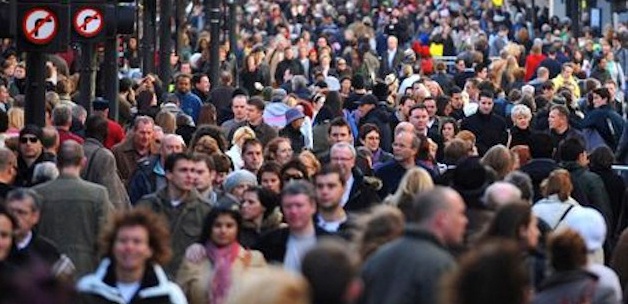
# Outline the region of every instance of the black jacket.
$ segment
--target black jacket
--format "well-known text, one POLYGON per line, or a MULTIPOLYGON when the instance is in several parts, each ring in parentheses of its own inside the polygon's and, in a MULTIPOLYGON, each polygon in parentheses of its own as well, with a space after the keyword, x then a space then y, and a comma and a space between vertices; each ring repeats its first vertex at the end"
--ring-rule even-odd
POLYGON ((379 204, 381 200, 376 191, 377 191, 376 187, 372 182, 364 180, 364 175, 358 170, 354 168, 353 173, 354 182, 350 191, 349 198, 347 202, 344 207, 347 212, 353 212, 364 211, 374 205, 379 204))
POLYGON ((279 132, 279 136, 284 137, 289 139, 293 150, 296 153, 300 153, 303 149, 305 146, 305 138, 299 129, 294 129, 291 125, 287 125, 287 126, 280 130, 279 132))
MULTIPOLYGON (((287 244, 290 233, 289 227, 284 227, 269 232, 262 236, 253 249, 261 251, 267 262, 283 263, 286 254, 287 244)), ((317 240, 319 237, 330 236, 328 232, 320 228, 314 223, 317 240)))
POLYGON ((480 155, 484 155, 488 149, 497 144, 506 144, 508 138, 507 129, 506 131, 507 125, 503 118, 492 113, 486 115, 479 112, 462 120, 461 129, 471 131, 477 137, 476 144, 480 155))
POLYGON ((558 164, 552 159, 548 158, 541 158, 537 159, 533 159, 519 169, 521 171, 529 175, 532 181, 533 186, 534 190, 534 202, 541 200, 542 196, 540 189, 540 185, 543 180, 548 177, 551 172, 559 168, 558 164))

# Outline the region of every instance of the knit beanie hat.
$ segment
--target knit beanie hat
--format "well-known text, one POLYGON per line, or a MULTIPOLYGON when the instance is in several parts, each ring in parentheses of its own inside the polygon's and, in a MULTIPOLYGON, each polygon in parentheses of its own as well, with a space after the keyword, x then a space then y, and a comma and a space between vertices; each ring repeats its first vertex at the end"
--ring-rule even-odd
POLYGON ((227 193, 231 193, 232 190, 239 185, 244 184, 248 184, 253 186, 257 186, 257 179, 254 174, 247 170, 237 170, 230 173, 226 178, 223 183, 223 188, 227 193))

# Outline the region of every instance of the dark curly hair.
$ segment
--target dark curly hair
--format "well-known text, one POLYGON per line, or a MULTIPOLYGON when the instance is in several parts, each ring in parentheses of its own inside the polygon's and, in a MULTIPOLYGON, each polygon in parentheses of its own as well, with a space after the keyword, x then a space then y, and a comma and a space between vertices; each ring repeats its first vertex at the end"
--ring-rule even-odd
POLYGON ((113 247, 118 233, 121 229, 126 227, 141 226, 147 230, 149 239, 149 246, 153 253, 148 262, 163 265, 169 262, 172 256, 172 251, 170 245, 170 235, 168 223, 164 217, 145 207, 139 207, 129 211, 116 213, 108 222, 100 237, 100 248, 102 257, 113 257, 113 247))

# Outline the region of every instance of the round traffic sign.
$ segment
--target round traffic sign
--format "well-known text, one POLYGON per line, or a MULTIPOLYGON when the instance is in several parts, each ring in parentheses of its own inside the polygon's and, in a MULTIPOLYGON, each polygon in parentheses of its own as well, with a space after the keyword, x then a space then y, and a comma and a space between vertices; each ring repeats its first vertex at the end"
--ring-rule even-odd
POLYGON ((99 10, 92 8, 84 8, 77 11, 73 18, 73 26, 76 32, 80 35, 84 37, 89 38, 93 37, 97 35, 102 31, 104 24, 103 15, 99 10))
POLYGON ((46 8, 33 8, 25 13, 22 23, 22 30, 25 38, 30 42, 34 44, 43 45, 49 43, 57 34, 59 23, 57 16, 50 10, 46 8))

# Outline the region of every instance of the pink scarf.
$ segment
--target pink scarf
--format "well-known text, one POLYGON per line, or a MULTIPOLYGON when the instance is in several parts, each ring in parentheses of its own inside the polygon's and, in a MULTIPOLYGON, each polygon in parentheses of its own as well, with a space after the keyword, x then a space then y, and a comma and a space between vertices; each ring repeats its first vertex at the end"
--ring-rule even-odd
POLYGON ((210 303, 217 304, 221 304, 225 303, 231 284, 231 267, 238 255, 240 246, 237 242, 227 246, 219 248, 209 242, 206 247, 207 254, 214 267, 214 273, 211 283, 210 281, 209 295, 210 303))

